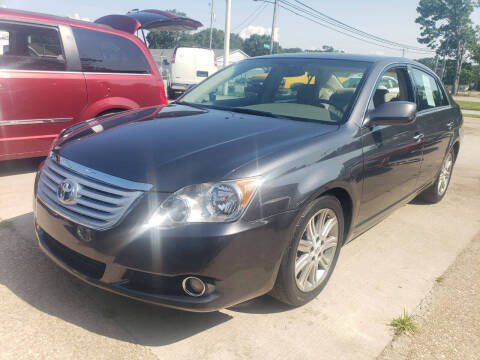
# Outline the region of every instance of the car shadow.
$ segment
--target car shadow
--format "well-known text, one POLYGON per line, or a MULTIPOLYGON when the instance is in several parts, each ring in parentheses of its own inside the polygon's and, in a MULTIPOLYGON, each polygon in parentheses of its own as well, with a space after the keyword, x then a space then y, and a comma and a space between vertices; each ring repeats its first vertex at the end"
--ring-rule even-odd
POLYGON ((43 157, 39 157, 35 158, 22 159, 14 160, 0 161, 0 177, 13 175, 17 175, 34 172, 36 171, 39 165, 45 158, 43 157))
POLYGON ((29 213, 5 221, 0 228, 0 284, 8 288, 12 293, 38 310, 100 335, 146 346, 162 346, 174 343, 230 320, 231 316, 222 312, 202 313, 185 312, 147 304, 104 291, 84 283, 70 274, 61 269, 43 254, 36 242, 33 226, 33 214, 29 213))

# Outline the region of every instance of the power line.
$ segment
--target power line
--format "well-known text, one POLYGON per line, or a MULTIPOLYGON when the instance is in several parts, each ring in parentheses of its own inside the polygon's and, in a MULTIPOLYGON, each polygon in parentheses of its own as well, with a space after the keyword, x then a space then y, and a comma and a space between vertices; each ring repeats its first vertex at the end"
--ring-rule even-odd
MULTIPOLYGON (((423 52, 434 52, 434 51, 410 45, 408 45, 389 40, 380 37, 370 33, 368 33, 357 28, 353 27, 338 20, 322 12, 311 7, 303 2, 298 0, 293 0, 297 3, 314 12, 318 14, 322 17, 328 20, 332 23, 332 22, 338 26, 346 30, 351 31, 377 41, 386 43, 403 48, 411 50, 417 50, 423 52)), ((289 5, 294 6, 287 1, 283 1, 289 5)))
MULTIPOLYGON (((334 20, 326 19, 308 10, 306 10, 285 0, 279 0, 284 5, 280 5, 282 8, 298 16, 318 24, 331 30, 356 39, 370 44, 398 51, 406 49, 413 52, 422 53, 430 53, 434 52, 430 50, 412 47, 391 41, 384 39, 375 36, 361 31, 361 30, 350 27, 347 25, 340 25, 334 20), (298 11, 302 12, 303 14, 296 12, 298 11), (349 28, 355 29, 351 31, 349 28), (382 40, 383 41, 377 40, 377 38, 382 40)), ((263 0, 264 2, 273 4, 273 1, 263 0)))
POLYGON ((262 2, 258 8, 257 8, 238 25, 233 28, 232 31, 236 30, 243 26, 248 21, 247 27, 249 25, 264 11, 268 4, 267 2, 262 2))
POLYGON ((365 42, 368 43, 386 48, 393 50, 401 50, 398 48, 396 48, 380 44, 375 43, 348 33, 342 31, 334 28, 325 24, 310 18, 309 18, 304 15, 300 14, 289 8, 282 5, 280 5, 280 7, 296 15, 311 21, 320 25, 324 27, 337 32, 365 42))

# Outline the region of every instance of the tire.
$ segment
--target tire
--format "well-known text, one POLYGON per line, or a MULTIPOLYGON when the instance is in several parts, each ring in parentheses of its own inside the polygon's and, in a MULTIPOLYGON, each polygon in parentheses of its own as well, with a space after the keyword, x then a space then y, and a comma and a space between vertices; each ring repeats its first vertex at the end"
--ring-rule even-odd
POLYGON ((433 204, 441 201, 445 195, 447 191, 450 180, 452 175, 455 158, 452 148, 447 154, 443 162, 439 173, 435 182, 428 188, 419 194, 417 198, 425 202, 433 204))
POLYGON ((343 210, 340 203, 336 197, 328 195, 312 201, 303 211, 297 222, 293 237, 283 256, 275 285, 270 295, 282 302, 294 306, 301 306, 315 298, 326 285, 334 269, 343 243, 344 229, 344 219, 343 210), (308 227, 313 218, 313 224, 321 224, 324 230, 327 223, 334 224, 334 216, 336 220, 336 226, 332 226, 331 231, 322 236, 316 244, 310 240, 312 232, 308 227), (332 248, 333 238, 336 234, 336 247, 332 248), (304 270, 295 274, 295 268, 304 270), (309 275, 305 276, 306 271, 310 271, 309 275))

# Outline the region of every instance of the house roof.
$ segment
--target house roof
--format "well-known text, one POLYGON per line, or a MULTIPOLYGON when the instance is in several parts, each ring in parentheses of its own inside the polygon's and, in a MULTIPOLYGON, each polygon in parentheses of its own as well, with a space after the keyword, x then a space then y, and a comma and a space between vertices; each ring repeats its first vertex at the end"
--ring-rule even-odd
MULTIPOLYGON (((213 49, 216 59, 223 58, 224 54, 224 49, 213 49)), ((230 55, 237 52, 241 53, 243 55, 248 58, 250 56, 240 49, 231 49, 230 51, 230 55)))

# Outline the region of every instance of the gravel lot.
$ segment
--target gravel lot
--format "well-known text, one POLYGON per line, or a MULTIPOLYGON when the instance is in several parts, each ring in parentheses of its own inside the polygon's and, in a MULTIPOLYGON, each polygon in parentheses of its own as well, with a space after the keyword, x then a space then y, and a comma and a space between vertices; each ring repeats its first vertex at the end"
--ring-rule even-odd
POLYGON ((430 205, 415 203, 403 207, 382 223, 342 249, 337 267, 328 285, 319 297, 304 307, 290 309, 265 296, 219 312, 207 314, 187 313, 139 303, 86 285, 60 269, 42 254, 34 239, 31 211, 34 161, 0 163, 0 218, 5 219, 0 228, 0 359, 86 359, 190 359, 194 356, 200 359, 374 359, 392 339, 392 331, 388 325, 391 319, 401 314, 404 308, 413 313, 419 312, 418 306, 431 290, 436 278, 444 273, 480 230, 480 156, 480 120, 466 118, 464 139, 448 193, 440 204, 430 205))
POLYGON ((391 345, 387 347, 378 360, 407 360, 428 359, 475 360, 479 358, 480 349, 480 232, 459 256, 455 262, 444 275, 437 279, 437 283, 426 299, 417 316, 419 327, 413 336, 405 335, 395 338, 391 345))

